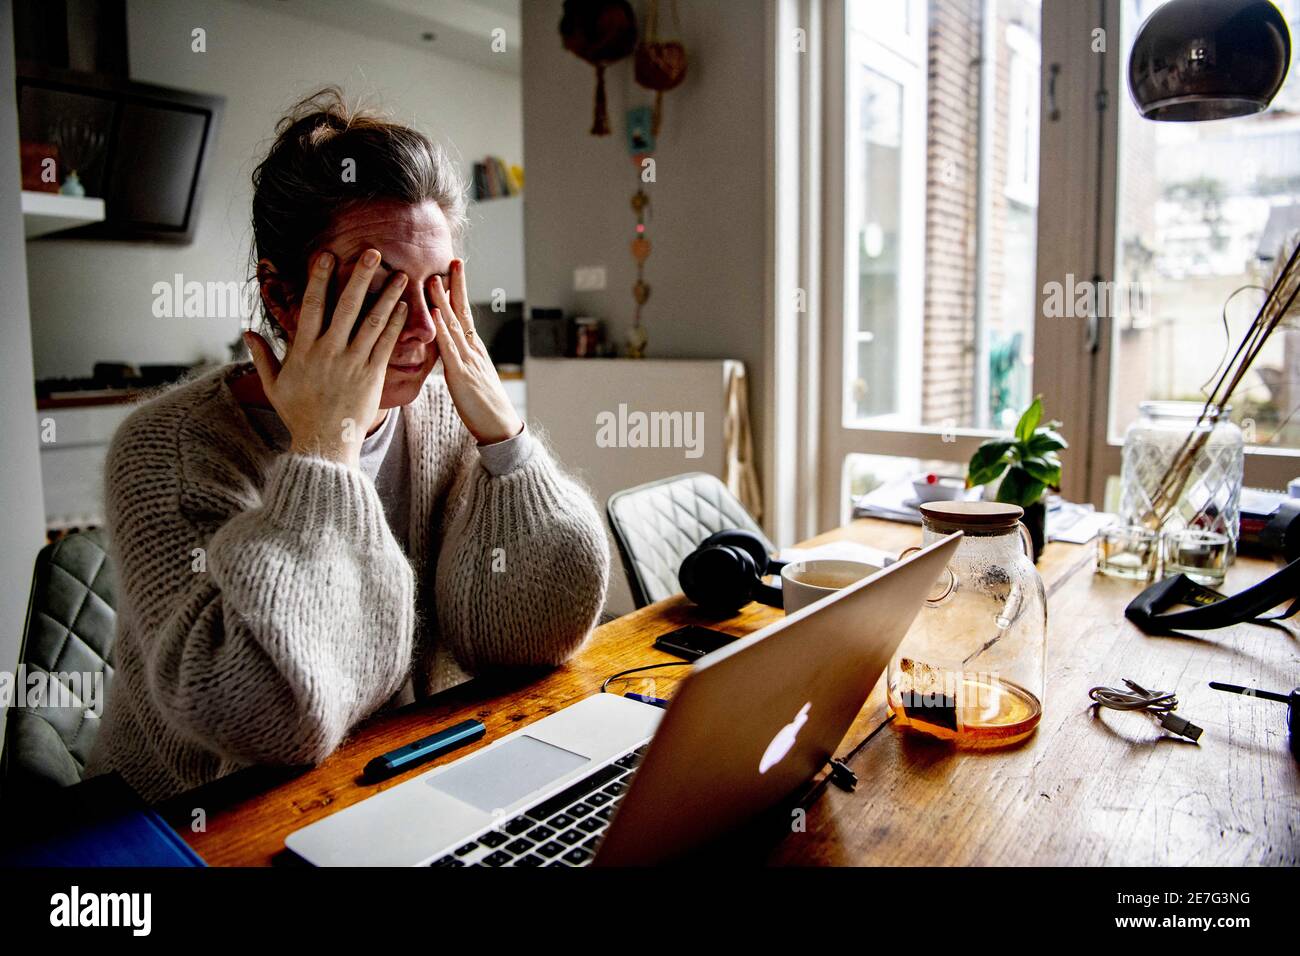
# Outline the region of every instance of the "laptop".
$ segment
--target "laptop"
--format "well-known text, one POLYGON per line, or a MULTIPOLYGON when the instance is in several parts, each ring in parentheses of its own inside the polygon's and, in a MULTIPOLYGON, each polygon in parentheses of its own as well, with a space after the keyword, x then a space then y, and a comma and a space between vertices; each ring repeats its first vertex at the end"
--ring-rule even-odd
POLYGON ((285 845, 302 859, 319 866, 540 866, 645 865, 666 862, 761 813, 808 783, 831 759, 958 544, 959 532, 697 661, 665 709, 610 693, 598 693, 507 735, 474 753, 379 793, 288 835, 285 845))

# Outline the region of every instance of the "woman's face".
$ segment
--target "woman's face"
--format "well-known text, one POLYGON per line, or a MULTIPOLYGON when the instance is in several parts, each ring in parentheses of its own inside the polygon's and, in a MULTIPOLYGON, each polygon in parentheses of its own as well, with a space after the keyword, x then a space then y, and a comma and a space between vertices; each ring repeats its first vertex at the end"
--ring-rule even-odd
MULTIPOLYGON (((308 251, 307 261, 313 261, 319 253, 327 250, 334 255, 337 263, 332 280, 326 314, 331 315, 338 298, 366 249, 375 248, 381 253, 381 263, 374 275, 359 319, 364 317, 386 284, 397 272, 404 272, 409 280, 402 299, 409 305, 407 322, 390 358, 379 407, 390 408, 408 404, 418 396, 421 387, 439 357, 428 285, 435 275, 441 275, 446 285, 453 256, 452 236, 442 209, 433 201, 412 205, 390 200, 379 200, 354 208, 336 218, 332 228, 319 245, 308 251)), ((297 310, 295 306, 293 326, 297 326, 297 310)), ((285 327, 291 341, 293 331, 285 327)))

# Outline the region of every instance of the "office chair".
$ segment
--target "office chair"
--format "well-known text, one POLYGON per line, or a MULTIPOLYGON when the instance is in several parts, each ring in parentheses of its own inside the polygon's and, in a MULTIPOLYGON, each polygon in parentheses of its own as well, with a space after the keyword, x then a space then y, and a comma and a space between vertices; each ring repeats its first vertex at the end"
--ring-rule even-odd
POLYGON ((678 570, 684 558, 712 533, 726 529, 750 530, 763 541, 769 552, 774 550, 755 521, 736 498, 716 476, 696 472, 664 479, 617 492, 607 500, 607 513, 635 604, 639 608, 680 592, 678 570))
POLYGON ((114 584, 108 558, 106 531, 100 529, 72 533, 42 549, 37 557, 24 637, 19 657, 28 675, 43 671, 52 689, 55 681, 68 690, 64 700, 50 699, 22 702, 16 685, 6 724, 3 777, 6 795, 47 787, 62 787, 78 783, 96 738, 113 671, 109 662, 114 642, 116 618, 114 584), (103 675, 98 717, 88 716, 82 699, 90 693, 63 677, 70 674, 103 675))

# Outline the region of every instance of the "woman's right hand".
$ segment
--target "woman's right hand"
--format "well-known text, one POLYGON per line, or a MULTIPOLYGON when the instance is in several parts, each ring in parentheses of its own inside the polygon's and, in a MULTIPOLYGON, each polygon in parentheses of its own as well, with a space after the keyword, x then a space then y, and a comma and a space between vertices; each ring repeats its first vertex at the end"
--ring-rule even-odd
POLYGON ((358 468, 362 441, 377 415, 389 359, 406 322, 407 305, 399 300, 408 281, 404 273, 394 274, 362 324, 356 322, 381 255, 372 248, 362 256, 338 302, 325 333, 321 332, 329 282, 335 259, 328 251, 318 256, 310 274, 297 319, 297 328, 281 364, 262 335, 248 331, 244 335, 265 394, 291 434, 291 453, 317 456, 358 468), (355 325, 357 332, 350 343, 348 338, 355 325))

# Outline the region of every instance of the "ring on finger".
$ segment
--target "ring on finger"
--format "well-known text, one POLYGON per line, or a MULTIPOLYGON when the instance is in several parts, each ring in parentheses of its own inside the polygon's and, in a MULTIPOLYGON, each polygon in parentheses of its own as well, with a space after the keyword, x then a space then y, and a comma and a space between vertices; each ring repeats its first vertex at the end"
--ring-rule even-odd
POLYGON ((460 320, 462 326, 465 331, 467 338, 473 338, 475 334, 475 325, 472 312, 467 310, 460 320))
POLYGON ((467 339, 474 337, 475 330, 471 314, 466 313, 464 314, 456 313, 455 316, 457 322, 467 339))

